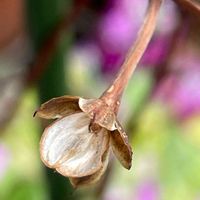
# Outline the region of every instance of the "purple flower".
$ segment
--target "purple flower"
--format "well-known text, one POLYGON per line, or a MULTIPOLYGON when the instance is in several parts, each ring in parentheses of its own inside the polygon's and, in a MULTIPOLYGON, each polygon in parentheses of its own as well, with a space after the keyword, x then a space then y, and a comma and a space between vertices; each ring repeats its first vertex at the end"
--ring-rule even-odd
POLYGON ((176 88, 173 93, 171 98, 174 109, 175 108, 179 115, 183 117, 184 118, 194 113, 200 112, 200 88, 199 90, 200 82, 200 78, 199 73, 200 75, 200 70, 195 70, 191 71, 188 71, 190 72, 184 74, 177 82, 176 88))
POLYGON ((150 43, 146 51, 143 56, 142 61, 141 61, 143 65, 154 67, 156 65, 158 65, 162 63, 165 59, 167 55, 169 48, 169 46, 170 42, 168 37, 162 36, 155 36, 150 43))
POLYGON ((103 73, 104 74, 108 73, 112 73, 116 72, 123 60, 123 55, 119 53, 114 53, 110 52, 110 53, 103 52, 102 62, 102 66, 101 69, 103 73))
POLYGON ((134 31, 135 27, 131 20, 129 16, 121 10, 112 10, 104 16, 99 24, 99 32, 98 36, 100 41, 100 45, 109 52, 111 51, 118 52, 122 52, 127 50, 127 46, 128 48, 132 42, 134 37, 136 33, 136 31, 134 31))
MULTIPOLYGON (((97 42, 102 52, 102 69, 103 73, 112 73, 116 71, 122 63, 125 56, 128 50, 136 37, 143 20, 147 5, 147 1, 143 0, 139 2, 135 0, 131 1, 127 0, 119 1, 111 1, 109 9, 105 11, 103 16, 100 20, 98 24, 97 30, 97 42)), ((160 19, 157 28, 157 33, 155 36, 143 58, 143 64, 148 65, 154 65, 162 63, 165 58, 166 54, 168 50, 169 42, 169 35, 172 33, 176 26, 177 22, 175 19, 176 12, 175 11, 175 7, 173 3, 165 3, 161 12, 160 19)))
POLYGON ((159 199, 159 192, 158 187, 155 183, 150 181, 151 182, 146 182, 142 184, 138 187, 138 189, 136 193, 136 198, 134 199, 141 200, 154 200, 159 199))
POLYGON ((158 87, 156 93, 156 97, 160 98, 165 102, 169 104, 175 114, 179 117, 183 119, 193 114, 198 113, 200 112, 200 92, 199 88, 200 82, 200 71, 199 67, 200 59, 190 52, 190 54, 187 50, 187 52, 181 52, 183 53, 177 56, 176 55, 176 59, 172 64, 172 66, 176 73, 177 74, 172 74, 167 77, 158 87))
POLYGON ((124 59, 125 55, 136 36, 140 25, 143 18, 143 14, 145 10, 145 6, 144 2, 138 4, 138 1, 131 1, 131 3, 127 1, 116 1, 112 3, 113 7, 108 10, 104 14, 102 18, 99 22, 97 30, 98 30, 97 35, 97 42, 102 52, 102 70, 105 74, 106 72, 111 73, 116 71, 124 59), (134 13, 132 9, 130 13, 130 8, 134 8, 134 13))

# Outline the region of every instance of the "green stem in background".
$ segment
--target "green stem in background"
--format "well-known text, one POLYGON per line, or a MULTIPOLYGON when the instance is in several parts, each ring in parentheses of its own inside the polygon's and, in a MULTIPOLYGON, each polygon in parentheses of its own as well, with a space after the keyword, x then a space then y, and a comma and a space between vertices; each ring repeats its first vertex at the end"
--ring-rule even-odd
MULTIPOLYGON (((28 17, 29 19, 28 23, 33 42, 36 52, 43 46, 45 40, 50 34, 54 29, 56 25, 62 16, 66 8, 70 8, 70 5, 65 3, 70 1, 60 0, 27 0, 28 17)), ((54 54, 49 62, 47 67, 38 84, 38 88, 40 100, 42 103, 53 97, 57 96, 61 96, 67 92, 65 80, 64 63, 64 57, 65 49, 58 45, 56 49, 54 54)), ((56 200, 73 199, 75 198, 72 192, 73 190, 67 178, 61 176, 57 173, 53 173, 52 170, 45 168, 45 170, 47 177, 47 181, 49 188, 49 195, 51 200, 56 200)))

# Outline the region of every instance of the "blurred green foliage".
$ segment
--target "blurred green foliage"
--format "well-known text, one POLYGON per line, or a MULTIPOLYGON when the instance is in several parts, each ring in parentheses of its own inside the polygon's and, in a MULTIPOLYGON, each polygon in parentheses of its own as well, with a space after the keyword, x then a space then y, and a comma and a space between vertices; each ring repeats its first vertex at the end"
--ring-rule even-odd
MULTIPOLYGON (((30 32, 36 52, 41 48, 48 37, 50 37, 59 22, 59 21, 68 10, 71 1, 57 0, 59 1, 49 0, 41 0, 28 0, 28 6, 29 22, 30 32)), ((64 64, 65 46, 61 45, 63 41, 60 40, 55 50, 54 54, 48 64, 38 83, 38 87, 40 102, 42 103, 54 97, 63 95, 67 93, 65 78, 64 64)), ((50 199, 65 199, 69 196, 72 200, 72 188, 69 180, 61 176, 56 173, 52 173, 52 170, 46 168, 46 172, 49 189, 50 199)))
POLYGON ((37 120, 33 120, 32 114, 36 107, 37 98, 35 90, 30 90, 23 95, 22 100, 18 108, 16 117, 12 121, 9 126, 4 133, 2 139, 9 149, 10 153, 10 159, 8 167, 5 174, 0 182, 0 200, 18 200, 27 199, 28 196, 30 200, 45 200, 49 199, 48 197, 47 186, 44 180, 44 170, 41 165, 39 158, 39 135, 37 134, 40 130, 38 125, 37 120))

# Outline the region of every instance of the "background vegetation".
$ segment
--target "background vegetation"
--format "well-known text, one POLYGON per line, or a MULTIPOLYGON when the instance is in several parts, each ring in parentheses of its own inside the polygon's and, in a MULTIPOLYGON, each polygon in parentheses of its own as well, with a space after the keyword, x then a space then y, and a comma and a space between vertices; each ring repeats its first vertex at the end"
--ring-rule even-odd
POLYGON ((111 160, 108 170, 100 183, 88 188, 74 190, 69 183, 68 179, 51 170, 47 169, 40 160, 39 151, 39 141, 43 130, 48 122, 33 118, 33 114, 40 104, 53 97, 67 94, 88 97, 98 97, 113 79, 121 64, 128 49, 135 39, 146 9, 147 0, 98 1, 78 0, 71 1, 59 0, 2 0, 0 4, 0 116, 0 200, 22 200, 79 199, 91 200, 95 199, 114 200, 195 200, 200 199, 200 157, 200 61, 199 16, 198 11, 175 5, 174 1, 166 0, 161 10, 157 27, 150 44, 124 94, 119 116, 128 135, 133 151, 133 168, 129 171, 123 169, 115 158, 111 160))

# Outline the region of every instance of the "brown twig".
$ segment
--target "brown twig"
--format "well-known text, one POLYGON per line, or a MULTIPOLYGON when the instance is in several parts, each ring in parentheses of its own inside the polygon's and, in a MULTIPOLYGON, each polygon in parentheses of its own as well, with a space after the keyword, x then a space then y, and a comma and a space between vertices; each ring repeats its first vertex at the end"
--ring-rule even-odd
MULTIPOLYGON (((125 60, 117 76, 114 81, 111 85, 103 94, 101 97, 108 105, 116 107, 119 105, 119 102, 122 95, 123 91, 136 67, 143 54, 147 47, 148 43, 149 43, 155 29, 157 16, 162 2, 162 0, 150 0, 147 12, 142 26, 139 32, 137 40, 129 51, 125 60)), ((105 186, 109 178, 108 177, 110 173, 112 167, 112 165, 110 169, 105 175, 104 180, 97 190, 97 195, 101 200, 101 197, 105 189, 105 186)))
MULTIPOLYGON (((185 44, 184 40, 187 38, 188 34, 189 25, 188 24, 188 20, 187 16, 184 15, 184 13, 180 13, 180 22, 179 24, 171 35, 169 41, 169 47, 167 50, 164 60, 160 63, 155 66, 154 67, 153 74, 153 79, 154 81, 150 92, 147 96, 143 103, 130 118, 129 122, 126 124, 130 125, 128 127, 128 132, 132 132, 132 133, 137 132, 132 130, 135 130, 137 125, 137 121, 132 119, 138 119, 139 117, 143 112, 147 103, 150 102, 154 95, 158 85, 168 76, 173 72, 170 68, 170 66, 178 50, 178 49, 182 48, 185 44)), ((134 134, 132 134, 129 136, 134 137, 134 134)))
POLYGON ((77 20, 80 15, 82 11, 86 6, 88 2, 88 0, 77 0, 75 2, 74 9, 73 7, 69 14, 68 12, 66 15, 63 19, 60 20, 52 33, 47 39, 44 43, 42 47, 37 54, 35 61, 32 66, 27 76, 27 80, 28 84, 32 84, 33 83, 41 77, 45 70, 55 51, 57 45, 60 38, 61 33, 65 30, 69 29, 73 23, 77 20))
POLYGON ((179 24, 171 35, 170 37, 169 44, 170 42, 167 52, 163 61, 155 66, 154 65, 153 75, 152 73, 153 79, 154 81, 150 92, 149 92, 141 106, 133 113, 129 119, 128 123, 127 131, 133 133, 129 136, 132 138, 134 137, 136 132, 137 126, 137 120, 132 120, 134 119, 138 119, 143 113, 145 109, 147 104, 151 101, 154 96, 156 90, 158 85, 162 83, 162 81, 172 73, 174 73, 174 72, 171 68, 171 64, 173 60, 176 55, 177 51, 185 45, 185 38, 187 38, 189 33, 188 31, 189 29, 188 19, 186 15, 183 14, 185 13, 180 13, 180 22, 179 24))
POLYGON ((162 2, 162 0, 150 0, 149 3, 148 9, 143 23, 135 43, 134 44, 130 49, 124 62, 117 76, 114 81, 109 88, 105 91, 101 97, 109 106, 113 106, 113 104, 116 108, 121 98, 123 91, 132 75, 143 54, 147 47, 148 43, 149 43, 155 29, 157 16, 162 2))
POLYGON ((187 11, 189 11, 189 12, 198 16, 200 16, 200 2, 199 2, 196 0, 172 0, 176 3, 182 8, 187 11))

